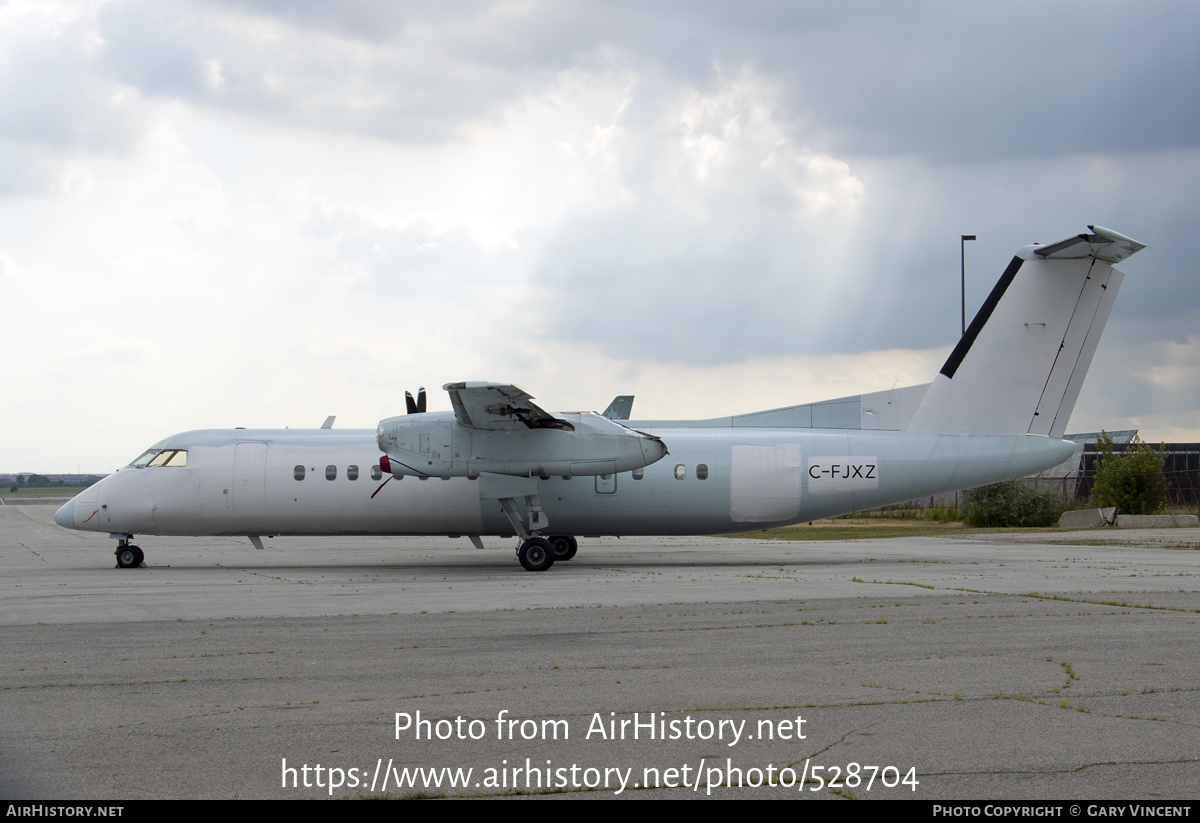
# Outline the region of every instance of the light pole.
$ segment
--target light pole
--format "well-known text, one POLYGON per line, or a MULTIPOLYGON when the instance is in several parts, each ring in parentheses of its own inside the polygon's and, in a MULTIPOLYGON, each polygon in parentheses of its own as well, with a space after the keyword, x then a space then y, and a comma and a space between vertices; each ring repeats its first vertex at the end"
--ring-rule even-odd
POLYGON ((962 326, 962 335, 965 336, 965 241, 976 241, 976 235, 960 235, 961 277, 961 294, 962 326))

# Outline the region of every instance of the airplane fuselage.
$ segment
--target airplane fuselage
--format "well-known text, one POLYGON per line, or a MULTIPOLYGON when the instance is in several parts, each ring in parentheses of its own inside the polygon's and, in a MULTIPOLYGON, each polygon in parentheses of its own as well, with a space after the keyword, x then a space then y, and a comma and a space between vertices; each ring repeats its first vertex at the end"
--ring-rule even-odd
MULTIPOLYGON (((845 430, 671 428, 647 431, 665 441, 670 455, 643 469, 611 475, 539 477, 538 492, 552 532, 585 535, 677 535, 745 532, 837 515, 1024 475, 1058 464, 1071 455, 1074 443, 1032 435, 991 436, 845 430)), ((77 496, 59 522, 77 529, 120 534, 199 535, 514 535, 513 527, 495 500, 481 498, 478 479, 399 477, 379 488, 389 476, 378 469, 380 454, 373 430, 203 430, 176 435, 155 445, 156 450, 186 450, 184 465, 125 467, 77 496)))

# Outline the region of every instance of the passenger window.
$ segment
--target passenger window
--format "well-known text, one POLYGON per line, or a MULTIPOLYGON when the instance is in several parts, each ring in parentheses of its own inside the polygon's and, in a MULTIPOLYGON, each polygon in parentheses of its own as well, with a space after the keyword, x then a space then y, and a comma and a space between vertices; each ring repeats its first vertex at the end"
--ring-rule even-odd
POLYGON ((677 480, 683 480, 687 478, 687 473, 686 466, 682 464, 677 464, 674 470, 674 475, 677 480))
POLYGON ((638 468, 632 471, 632 478, 636 480, 641 480, 644 476, 644 468, 638 468))
POLYGON ((346 475, 348 480, 353 481, 357 481, 359 474, 359 470, 357 465, 349 465, 347 469, 346 475))
POLYGON ((327 465, 325 472, 325 476, 327 480, 332 481, 336 479, 337 475, 337 467, 334 465, 327 465))
POLYGON ((295 465, 293 473, 294 479, 297 481, 302 481, 305 477, 305 467, 302 465, 295 465))
POLYGON ((374 465, 371 469, 371 476, 372 480, 379 481, 382 477, 382 471, 379 465, 374 465))
POLYGON ((707 464, 701 464, 696 467, 696 478, 699 480, 704 480, 708 479, 709 470, 707 464))

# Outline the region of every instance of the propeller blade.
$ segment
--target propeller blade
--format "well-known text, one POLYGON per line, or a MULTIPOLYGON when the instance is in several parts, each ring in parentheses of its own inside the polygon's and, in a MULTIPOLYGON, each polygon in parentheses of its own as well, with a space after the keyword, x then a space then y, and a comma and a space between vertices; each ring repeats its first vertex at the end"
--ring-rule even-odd
POLYGON ((424 387, 420 387, 415 401, 410 391, 405 391, 405 395, 407 414, 425 413, 427 408, 427 402, 426 391, 424 387))

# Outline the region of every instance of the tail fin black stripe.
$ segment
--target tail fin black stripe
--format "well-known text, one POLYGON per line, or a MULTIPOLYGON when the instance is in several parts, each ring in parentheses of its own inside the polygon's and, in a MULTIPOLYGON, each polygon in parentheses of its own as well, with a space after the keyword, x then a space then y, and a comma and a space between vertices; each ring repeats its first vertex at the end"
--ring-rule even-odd
POLYGON ((1024 261, 1019 257, 1014 257, 973 319, 971 323, 939 372, 952 380, 955 373, 1013 280, 1024 261))

